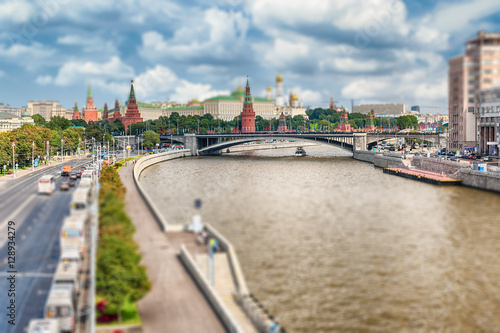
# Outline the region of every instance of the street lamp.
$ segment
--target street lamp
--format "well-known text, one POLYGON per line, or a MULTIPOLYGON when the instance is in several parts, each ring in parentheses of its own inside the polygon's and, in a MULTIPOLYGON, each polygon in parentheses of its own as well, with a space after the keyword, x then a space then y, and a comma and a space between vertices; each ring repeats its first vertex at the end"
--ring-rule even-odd
POLYGON ((46 163, 48 166, 50 156, 49 155, 49 141, 46 141, 47 147, 47 156, 46 163))
POLYGON ((177 135, 179 135, 179 121, 177 118, 177 135))
POLYGON ((33 140, 32 145, 32 171, 34 171, 34 152, 35 144, 33 140))
POLYGON ((13 178, 17 177, 16 176, 15 161, 15 144, 16 143, 12 142, 13 160, 13 178))
POLYGON ((61 139, 61 157, 63 162, 64 160, 64 152, 63 147, 64 143, 64 139, 61 139))
POLYGON ((199 119, 197 119, 198 123, 198 135, 200 131, 200 123, 199 119))

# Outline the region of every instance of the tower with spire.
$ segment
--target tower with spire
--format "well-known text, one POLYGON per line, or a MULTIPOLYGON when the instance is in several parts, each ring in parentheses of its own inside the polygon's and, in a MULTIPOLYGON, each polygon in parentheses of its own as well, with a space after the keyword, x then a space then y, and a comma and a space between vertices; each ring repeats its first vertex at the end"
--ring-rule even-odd
POLYGON ((120 111, 120 106, 117 98, 115 101, 114 113, 113 116, 113 121, 117 119, 121 121, 122 119, 122 117, 120 111))
POLYGON ((278 129, 279 132, 287 132, 287 128, 285 115, 282 111, 281 114, 279 118, 278 129))
POLYGON ((122 119, 122 121, 124 125, 126 130, 128 130, 129 125, 144 121, 143 120, 143 118, 142 118, 137 105, 136 100, 133 83, 133 80, 131 80, 131 87, 128 101, 127 105, 127 109, 125 115, 122 119))
POLYGON ((74 120, 81 119, 82 117, 79 111, 77 102, 75 100, 75 105, 73 111, 72 119, 74 120))
POLYGON ((280 108, 284 106, 283 89, 283 78, 280 72, 276 77, 276 105, 279 109, 280 108))
POLYGON ((365 130, 366 132, 373 131, 375 130, 374 121, 374 116, 375 114, 373 108, 368 114, 366 120, 365 126, 365 130))
POLYGON ((103 120, 108 121, 108 108, 107 103, 105 103, 103 111, 102 118, 103 120))
POLYGON ((336 109, 335 104, 332 96, 330 99, 330 102, 329 109, 334 110, 336 109))
POLYGON ((83 110, 83 118, 88 124, 90 121, 97 122, 98 120, 98 111, 95 106, 94 103, 92 93, 91 85, 89 83, 88 87, 87 96, 87 101, 86 106, 83 110))
POLYGON ((249 80, 247 75, 247 82, 246 87, 245 98, 243 106, 243 110, 241 113, 241 129, 242 133, 251 133, 255 132, 255 113, 253 107, 253 103, 250 91, 249 80))
POLYGON ((341 111, 340 108, 336 110, 338 111, 336 112, 341 112, 340 125, 340 131, 343 132, 352 132, 352 128, 348 120, 348 115, 346 110, 344 107, 341 111))

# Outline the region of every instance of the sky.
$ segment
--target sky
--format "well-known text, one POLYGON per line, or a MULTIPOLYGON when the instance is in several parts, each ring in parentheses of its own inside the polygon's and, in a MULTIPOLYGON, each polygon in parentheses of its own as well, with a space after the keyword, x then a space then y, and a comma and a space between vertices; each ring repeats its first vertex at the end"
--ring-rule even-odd
MULTIPOLYGON (((350 109, 352 99, 355 105, 375 103, 402 103, 410 105, 447 107, 447 60, 464 52, 464 41, 475 36, 479 30, 500 32, 500 2, 488 0, 463 1, 369 0, 188 0, 159 1, 155 0, 0 0, 0 102, 16 107, 25 106, 29 100, 56 100, 69 109, 75 101, 84 106, 88 83, 92 85, 95 104, 99 109, 106 103, 113 105, 116 98, 122 103, 126 100, 132 78, 138 101, 142 102, 169 101, 184 103, 194 98, 201 100, 233 91, 249 77, 253 95, 264 97, 266 86, 275 87, 275 78, 279 71, 283 76, 284 93, 296 92, 305 107, 327 107, 331 98, 350 109)), ((446 109, 427 109, 428 112, 448 113, 446 109)))

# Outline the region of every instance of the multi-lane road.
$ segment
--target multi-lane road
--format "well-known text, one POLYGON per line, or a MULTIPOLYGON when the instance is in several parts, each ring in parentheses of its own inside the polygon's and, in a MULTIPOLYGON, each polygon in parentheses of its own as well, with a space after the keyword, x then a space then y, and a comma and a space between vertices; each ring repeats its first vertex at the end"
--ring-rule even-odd
MULTIPOLYGON (((55 166, 33 172, 17 179, 12 179, 4 182, 0 188, 0 295, 0 318, 0 332, 25 332, 31 318, 43 318, 43 309, 57 264, 59 253, 59 235, 63 219, 69 212, 71 197, 74 188, 64 192, 59 190, 59 183, 66 177, 56 176, 56 191, 51 195, 37 195, 37 181, 43 175, 56 175, 63 164, 55 166), (8 280, 10 268, 7 257, 8 225, 9 221, 13 221, 15 230, 15 297, 9 297, 8 292, 12 282, 8 280), (15 299, 15 326, 8 323, 7 307, 11 303, 11 299, 15 299)), ((76 168, 88 163, 91 159, 78 159, 66 162, 76 168)))

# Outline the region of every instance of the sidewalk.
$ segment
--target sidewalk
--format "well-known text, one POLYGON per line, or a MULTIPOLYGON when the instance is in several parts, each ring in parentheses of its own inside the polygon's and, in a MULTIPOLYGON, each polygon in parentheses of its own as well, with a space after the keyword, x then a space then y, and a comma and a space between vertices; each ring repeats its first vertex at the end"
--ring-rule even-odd
POLYGON ((176 233, 164 233, 160 230, 158 225, 135 185, 132 173, 133 165, 126 165, 120 171, 120 176, 126 188, 126 210, 136 228, 134 239, 138 243, 143 257, 141 262, 146 265, 149 278, 152 282, 152 290, 142 299, 137 303, 143 324, 143 332, 184 332, 188 333, 207 332, 226 332, 216 315, 178 258, 180 244, 183 243, 191 249, 197 248, 194 234, 180 232, 176 233))

